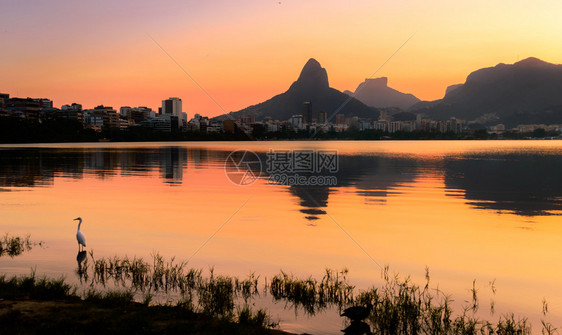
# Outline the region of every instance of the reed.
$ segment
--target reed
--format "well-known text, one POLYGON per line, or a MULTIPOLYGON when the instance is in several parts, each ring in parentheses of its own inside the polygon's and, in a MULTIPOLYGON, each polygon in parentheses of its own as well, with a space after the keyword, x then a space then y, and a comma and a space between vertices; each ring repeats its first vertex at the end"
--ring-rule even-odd
MULTIPOLYGON (((287 307, 312 315, 325 310, 334 308, 340 311, 349 306, 374 306, 365 321, 375 334, 433 334, 437 335, 462 334, 531 334, 531 326, 527 319, 508 314, 488 320, 481 318, 478 282, 473 280, 469 299, 460 310, 453 310, 452 297, 432 286, 429 271, 426 267, 425 283, 419 286, 408 277, 402 277, 397 274, 390 276, 388 267, 381 272, 381 282, 367 290, 358 290, 348 282, 348 269, 338 270, 327 269, 321 280, 311 277, 301 278, 283 271, 269 279, 260 280, 260 276, 252 272, 245 278, 216 274, 213 267, 207 273, 200 269, 187 268, 185 262, 178 262, 173 258, 168 260, 156 253, 150 263, 140 258, 116 257, 95 259, 90 251, 91 261, 85 260, 80 266, 81 270, 77 272, 83 282, 90 285, 90 289, 82 295, 82 299, 113 304, 127 304, 137 300, 147 306, 152 304, 155 296, 172 293, 176 302, 176 307, 188 313, 198 313, 228 322, 236 321, 250 325, 270 326, 275 324, 264 309, 251 311, 252 300, 262 294, 271 296, 274 301, 284 301, 287 307), (110 283, 114 283, 109 291, 105 286, 110 283), (103 290, 96 289, 96 285, 101 285, 103 290)), ((73 295, 71 287, 62 280, 37 279, 34 272, 31 276, 8 279, 4 276, 0 277, 0 292, 12 292, 11 296, 26 294, 32 297, 53 298, 73 295)), ((548 304, 545 299, 542 307, 543 311, 542 334, 554 334, 558 331, 548 320, 548 304)), ((490 287, 495 294, 495 282, 490 282, 490 287)), ((492 300, 489 312, 493 315, 494 310, 492 300)))
MULTIPOLYGON (((101 291, 91 288, 80 295, 61 279, 37 278, 33 271, 29 276, 15 276, 7 280, 5 275, 0 277, 0 315, 1 333, 13 334, 66 333, 80 334, 85 333, 182 333, 209 334, 271 334, 270 328, 276 326, 264 309, 254 311, 248 306, 234 312, 228 318, 194 312, 193 302, 184 299, 176 305, 162 304, 149 306, 151 296, 148 292, 142 303, 135 303, 132 290, 107 290, 101 291)), ((223 280, 216 275, 210 285, 218 287, 223 280)))
POLYGON ((331 305, 335 305, 340 307, 353 302, 353 295, 354 287, 348 284, 346 276, 348 271, 345 269, 341 271, 326 269, 326 273, 320 282, 311 277, 303 280, 282 271, 280 274, 274 276, 269 283, 269 291, 275 300, 284 300, 293 304, 296 312, 301 307, 308 315, 313 315, 320 311, 325 309, 331 305))
MULTIPOLYGON (((141 258, 117 257, 96 259, 91 250, 92 267, 86 259, 76 272, 82 283, 88 283, 92 287, 99 285, 104 288, 110 283, 115 287, 127 288, 133 295, 138 292, 143 293, 143 302, 148 305, 152 300, 155 294, 180 293, 178 304, 192 311, 196 311, 204 314, 232 321, 235 317, 236 301, 240 298, 246 302, 259 294, 259 277, 254 272, 244 279, 229 276, 215 275, 213 267, 209 271, 209 275, 204 277, 201 269, 186 268, 184 262, 176 262, 174 257, 168 260, 157 253, 153 254, 151 264, 141 258)), ((92 297, 93 291, 85 295, 92 297)))
POLYGON ((210 269, 210 276, 208 279, 204 279, 200 286, 197 290, 199 306, 204 314, 210 315, 230 320, 233 318, 233 313, 235 306, 234 302, 235 294, 235 287, 233 278, 226 276, 214 276, 214 269, 210 269))
POLYGON ((42 246, 44 242, 32 242, 30 239, 30 234, 24 237, 16 236, 10 236, 7 232, 0 240, 0 257, 4 256, 8 256, 12 258, 20 255, 28 251, 32 250, 33 247, 37 245, 42 246))
POLYGON ((363 305, 369 303, 374 306, 368 320, 375 334, 481 334, 485 335, 500 334, 531 334, 531 328, 526 318, 518 319, 512 314, 502 316, 494 323, 487 320, 481 320, 476 315, 478 308, 478 291, 475 280, 471 290, 472 300, 463 308, 461 313, 455 315, 451 306, 451 297, 438 290, 431 289, 429 283, 429 274, 426 269, 426 285, 421 287, 411 282, 410 277, 400 278, 397 274, 393 277, 383 276, 385 280, 382 287, 372 288, 359 294, 354 302, 355 305, 363 305))
POLYGON ((244 306, 238 309, 238 323, 241 324, 261 327, 266 328, 274 328, 278 326, 278 322, 272 321, 268 313, 265 309, 259 309, 254 312, 246 303, 244 306))
POLYGON ((26 297, 30 299, 43 300, 62 299, 74 294, 74 291, 70 285, 66 284, 64 278, 54 279, 49 279, 45 277, 38 278, 36 275, 35 270, 32 270, 31 274, 27 276, 14 277, 7 279, 5 275, 0 275, 0 298, 7 299, 26 297))

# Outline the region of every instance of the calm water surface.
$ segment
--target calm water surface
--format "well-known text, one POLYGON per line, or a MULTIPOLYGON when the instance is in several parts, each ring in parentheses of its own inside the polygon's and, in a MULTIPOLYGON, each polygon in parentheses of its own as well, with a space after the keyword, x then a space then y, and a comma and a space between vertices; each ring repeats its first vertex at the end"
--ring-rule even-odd
MULTIPOLYGON (((0 147, 0 233, 31 235, 31 239, 45 241, 45 245, 15 258, 0 257, 0 274, 28 274, 33 267, 40 274, 66 277, 69 282, 80 286, 76 273, 75 216, 84 218, 82 229, 87 238, 87 250, 93 250, 96 257, 133 256, 149 258, 155 252, 181 260, 191 259, 188 266, 206 269, 213 266, 216 272, 244 277, 254 271, 264 277, 270 277, 281 270, 304 277, 311 275, 320 279, 326 268, 349 269, 349 280, 360 289, 380 283, 380 266, 388 265, 391 272, 411 277, 415 282, 423 283, 426 265, 430 270, 432 284, 452 296, 458 309, 471 299, 472 280, 476 280, 482 316, 489 319, 508 312, 527 317, 534 323, 534 332, 539 332, 543 297, 549 302, 549 319, 557 328, 562 325, 562 141, 375 141, 355 142, 332 142, 139 143, 63 144, 0 147), (240 186, 230 182, 225 172, 225 160, 232 151, 240 148, 257 152, 265 168, 269 150, 337 150, 338 167, 336 186, 299 186, 269 185, 266 171, 252 185, 240 186), (490 316, 489 301, 495 302, 495 316, 490 316), (495 280, 496 293, 492 293, 491 284, 495 280), (198 250, 215 233, 214 237, 198 250)), ((255 302, 266 307, 284 330, 339 334, 345 324, 334 309, 309 317, 263 297, 255 302)))

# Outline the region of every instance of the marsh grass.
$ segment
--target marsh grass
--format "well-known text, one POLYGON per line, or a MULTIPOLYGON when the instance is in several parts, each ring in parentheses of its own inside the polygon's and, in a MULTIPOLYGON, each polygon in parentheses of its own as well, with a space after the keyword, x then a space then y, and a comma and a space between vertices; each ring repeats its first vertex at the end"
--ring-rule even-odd
POLYGON ((187 270, 184 263, 176 263, 174 257, 168 261, 158 254, 154 254, 152 264, 141 258, 134 257, 130 258, 126 256, 122 258, 115 256, 112 258, 105 258, 95 259, 92 250, 89 255, 93 262, 91 266, 87 259, 80 266, 77 273, 82 281, 88 282, 92 285, 99 284, 105 287, 110 281, 114 286, 121 287, 128 287, 142 292, 149 291, 177 292, 176 291, 184 292, 192 290, 199 285, 202 279, 201 270, 191 269, 187 270))
POLYGON ((514 314, 500 316, 495 323, 477 317, 478 306, 478 291, 475 280, 471 290, 472 299, 463 307, 460 313, 455 313, 452 308, 452 298, 437 289, 431 289, 429 283, 429 274, 426 269, 426 285, 421 287, 413 283, 409 277, 401 278, 397 275, 392 277, 386 276, 383 286, 361 292, 357 297, 354 303, 356 305, 363 305, 370 303, 374 306, 368 320, 375 334, 513 334, 531 334, 531 328, 526 318, 517 319, 514 314))
MULTIPOLYGON (((252 273, 245 279, 221 275, 216 275, 213 268, 209 269, 209 274, 203 277, 203 270, 199 269, 187 268, 184 262, 176 262, 174 257, 168 260, 157 253, 152 255, 152 263, 136 257, 131 258, 127 257, 96 258, 91 250, 90 255, 91 262, 87 259, 80 263, 76 273, 80 279, 81 283, 89 284, 90 290, 86 293, 86 297, 99 299, 102 295, 95 287, 107 288, 107 286, 126 289, 131 296, 140 295, 140 301, 147 305, 151 304, 154 298, 163 295, 176 294, 177 305, 188 310, 227 320, 236 320, 239 300, 245 302, 259 295, 259 277, 252 273)), ((260 319, 258 311, 252 322, 260 319)), ((246 312, 246 310, 238 308, 238 310, 246 312)))
POLYGON ((95 333, 184 333, 207 334, 271 334, 270 328, 275 326, 266 311, 261 309, 256 311, 247 306, 233 313, 230 319, 214 317, 193 311, 193 303, 183 300, 175 305, 166 304, 149 306, 146 298, 144 303, 136 303, 132 290, 116 290, 98 291, 91 288, 80 295, 61 279, 37 278, 33 272, 29 276, 15 276, 9 279, 0 275, 0 333, 15 334, 66 333, 72 334, 95 333))
POLYGON ((342 306, 353 303, 354 286, 349 285, 346 277, 348 272, 347 269, 340 271, 328 269, 320 282, 312 277, 303 280, 282 271, 280 274, 274 276, 269 284, 269 291, 275 300, 284 300, 292 304, 296 312, 301 307, 307 314, 312 315, 331 306, 337 306, 341 309, 342 306))
MULTIPOLYGON (((85 260, 80 264, 77 272, 82 282, 89 285, 89 289, 82 294, 81 298, 88 301, 111 305, 122 305, 137 301, 147 306, 154 305, 154 298, 162 294, 175 296, 163 304, 169 307, 175 301, 175 307, 189 313, 197 313, 228 322, 236 321, 242 324, 264 327, 271 327, 275 325, 267 311, 260 309, 253 311, 250 307, 256 297, 270 295, 274 301, 286 302, 285 308, 293 308, 311 316, 328 309, 341 311, 346 307, 371 304, 373 308, 366 321, 374 334, 485 334, 531 334, 531 325, 526 318, 508 314, 486 320, 480 307, 479 288, 476 281, 472 282, 468 300, 459 308, 452 297, 431 285, 429 271, 426 267, 425 284, 417 285, 408 277, 390 276, 388 267, 381 272, 381 279, 376 286, 366 290, 358 290, 348 282, 348 269, 338 270, 327 269, 321 279, 309 277, 303 279, 283 271, 268 279, 261 280, 259 275, 251 272, 244 280, 237 277, 216 274, 213 267, 206 271, 186 267, 184 262, 176 262, 174 258, 167 260, 155 253, 150 263, 140 258, 116 257, 95 259, 90 251, 91 261, 85 260)), ((31 276, 8 279, 4 276, 0 277, 0 297, 28 296, 39 299, 56 299, 60 297, 76 295, 63 280, 37 279, 33 271, 31 276)), ((557 330, 548 320, 548 303, 544 299, 542 309, 543 313, 542 334, 556 334, 557 330)), ((489 283, 494 295, 496 290, 495 281, 489 283)), ((494 315, 494 303, 491 299, 490 314, 494 315)))
POLYGON ((45 277, 38 278, 36 275, 34 269, 29 276, 14 277, 7 279, 5 275, 0 275, 0 298, 9 299, 24 297, 29 299, 44 300, 63 299, 74 294, 75 290, 73 290, 71 286, 65 282, 64 278, 54 279, 49 279, 45 277))
MULTIPOLYGON (((180 295, 177 304, 187 309, 222 319, 250 323, 260 323, 264 326, 272 324, 264 309, 252 313, 247 303, 262 293, 285 303, 285 308, 293 308, 296 312, 301 311, 310 316, 331 308, 341 311, 350 306, 373 304, 373 310, 366 320, 375 334, 526 334, 531 334, 531 326, 526 318, 519 318, 512 314, 502 315, 491 320, 481 319, 478 283, 474 280, 470 289, 470 299, 458 310, 453 310, 453 299, 437 288, 431 288, 429 269, 425 271, 425 285, 418 286, 408 277, 403 278, 396 274, 390 277, 388 266, 381 271, 381 284, 367 290, 357 290, 348 282, 348 269, 338 270, 327 269, 321 280, 311 277, 303 278, 281 271, 270 279, 260 281, 260 277, 253 272, 246 279, 216 274, 212 267, 206 275, 201 269, 187 268, 185 263, 166 259, 154 253, 152 262, 148 263, 141 258, 102 258, 93 260, 93 282, 104 285, 111 280, 117 285, 130 288, 131 295, 137 290, 144 293, 144 302, 150 303, 154 294, 176 292, 180 295)), ((543 334, 554 334, 558 330, 547 321, 542 320, 542 330, 543 334)), ((546 300, 542 305, 545 318, 548 311, 546 300)), ((494 315, 494 301, 490 301, 490 315, 494 315)), ((495 295, 495 280, 489 286, 495 295)))
POLYGON ((10 236, 7 232, 0 240, 0 257, 4 256, 8 256, 12 258, 20 255, 28 251, 32 250, 33 247, 37 245, 42 246, 44 242, 32 242, 30 239, 30 234, 24 237, 16 236, 10 236))
POLYGON ((198 302, 204 314, 215 316, 227 319, 232 319, 235 306, 234 302, 235 296, 235 287, 233 278, 226 276, 215 276, 212 268, 211 268, 209 280, 203 280, 197 290, 198 298, 198 302))
POLYGON ((265 309, 258 309, 257 311, 253 311, 249 306, 246 304, 239 308, 237 313, 238 317, 238 323, 248 325, 264 327, 273 328, 277 327, 279 323, 272 320, 268 313, 265 309))

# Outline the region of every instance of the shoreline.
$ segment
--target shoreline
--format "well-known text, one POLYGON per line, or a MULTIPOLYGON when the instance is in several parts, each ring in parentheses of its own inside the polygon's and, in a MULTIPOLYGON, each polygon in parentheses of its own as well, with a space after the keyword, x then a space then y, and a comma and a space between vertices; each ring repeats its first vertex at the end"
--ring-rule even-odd
POLYGON ((198 313, 190 312, 178 306, 155 305, 149 306, 138 302, 118 303, 99 301, 90 301, 74 298, 45 300, 25 299, 0 299, 0 322, 5 333, 15 333, 38 334, 52 331, 62 333, 93 333, 97 332, 110 333, 180 333, 215 334, 219 333, 230 334, 257 334, 290 335, 294 334, 277 329, 267 328, 249 323, 247 324, 214 318, 198 313))
POLYGON ((22 142, 0 143, 0 148, 37 147, 53 145, 88 145, 97 146, 95 145, 105 146, 111 144, 145 144, 154 145, 170 143, 236 143, 247 142, 251 143, 286 142, 432 142, 444 142, 449 141, 453 142, 464 141, 484 141, 489 142, 520 141, 555 141, 562 140, 562 138, 492 138, 486 139, 478 138, 468 139, 464 138, 454 139, 438 139, 434 138, 428 139, 412 139, 408 138, 392 139, 355 139, 351 138, 333 139, 320 139, 297 138, 293 139, 269 139, 265 140, 261 139, 257 140, 248 139, 242 140, 225 140, 219 139, 215 140, 211 139, 193 140, 151 140, 147 141, 143 140, 133 141, 91 141, 45 142, 22 142))
MULTIPOLYGON (((30 276, 15 276, 8 280, 5 275, 0 275, 0 322, 7 333, 40 333, 49 332, 86 333, 161 333, 230 334, 295 334, 277 329, 280 321, 272 319, 266 309, 253 310, 250 299, 261 290, 256 275, 240 282, 237 278, 211 274, 209 278, 202 275, 200 270, 186 269, 170 263, 162 263, 151 271, 141 259, 113 259, 112 265, 101 259, 91 278, 115 279, 129 289, 121 290, 96 290, 93 285, 82 295, 76 295, 77 288, 66 283, 64 279, 37 278, 33 272, 30 276), (153 291, 179 289, 184 297, 175 302, 151 304, 153 291), (234 297, 244 297, 243 306, 234 303, 234 297), (136 301, 134 292, 144 292, 144 297, 136 301)), ((361 323, 374 333, 421 334, 532 334, 532 326, 527 317, 507 314, 488 320, 477 315, 479 307, 478 291, 473 281, 472 298, 461 310, 454 310, 450 296, 429 286, 430 280, 429 271, 426 267, 426 284, 415 284, 407 277, 390 276, 387 266, 382 274, 384 282, 367 290, 357 290, 346 281, 347 270, 337 271, 326 269, 326 274, 320 282, 310 277, 304 279, 282 272, 263 284, 276 301, 284 301, 310 315, 321 312, 328 306, 338 306, 340 312, 347 313, 348 307, 365 310, 361 319, 354 319, 348 327, 361 323)), ((543 301, 542 333, 552 334, 555 329, 549 321, 547 303, 543 301)))

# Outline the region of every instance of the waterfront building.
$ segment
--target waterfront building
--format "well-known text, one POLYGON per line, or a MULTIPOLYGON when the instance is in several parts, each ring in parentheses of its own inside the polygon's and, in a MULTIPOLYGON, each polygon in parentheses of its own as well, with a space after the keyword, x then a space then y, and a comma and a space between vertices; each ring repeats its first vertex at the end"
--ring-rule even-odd
POLYGON ((324 124, 328 122, 328 119, 327 112, 321 111, 319 114, 318 121, 320 124, 324 124))
POLYGON ((293 128, 297 130, 303 129, 304 126, 303 121, 303 116, 301 115, 293 115, 289 120, 290 123, 293 128))
POLYGON ((145 120, 140 122, 140 126, 153 129, 159 131, 168 132, 172 132, 173 129, 177 129, 178 120, 176 116, 168 114, 163 114, 157 117, 145 120))
POLYGON ((52 100, 44 98, 37 98, 32 100, 36 101, 38 103, 40 108, 43 109, 51 109, 53 108, 53 104, 52 100))
POLYGON ((73 103, 70 105, 66 104, 61 106, 61 110, 66 111, 70 110, 71 111, 82 111, 82 106, 81 104, 73 103))
POLYGON ((86 110, 83 116, 84 127, 90 129, 92 129, 98 132, 102 130, 103 124, 103 115, 99 114, 100 113, 97 114, 90 110, 86 110))
POLYGON ((65 110, 55 110, 52 114, 55 118, 59 119, 63 119, 72 120, 79 122, 80 124, 84 124, 84 116, 82 110, 77 110, 67 109, 65 110))
POLYGON ((390 123, 389 121, 388 132, 391 133, 397 132, 402 130, 402 122, 398 121, 391 121, 390 123))
POLYGON ((412 132, 416 130, 416 122, 414 121, 403 121, 401 127, 402 131, 407 132, 412 132))
POLYGON ((152 109, 144 106, 134 107, 125 106, 120 108, 120 115, 130 121, 134 124, 139 124, 143 121, 149 119, 155 115, 152 109))
POLYGON ((379 120, 378 121, 374 121, 374 125, 373 125, 375 130, 378 130, 383 132, 387 132, 388 130, 388 123, 387 121, 379 120))
POLYGON ((175 127, 179 128, 183 126, 183 121, 187 122, 187 113, 184 120, 184 115, 182 111, 182 100, 177 97, 170 97, 170 98, 162 101, 162 115, 174 116, 174 119, 176 123, 175 127))
POLYGON ((120 115, 125 117, 129 117, 130 113, 130 112, 132 108, 128 106, 121 106, 119 112, 120 115))
POLYGON ((27 97, 29 98, 9 98, 5 103, 5 107, 8 111, 12 112, 12 115, 17 115, 28 120, 37 121, 39 120, 39 115, 41 108, 40 102, 36 99, 34 99, 27 97))
POLYGON ((337 114, 336 116, 336 120, 335 120, 337 125, 344 125, 345 123, 345 115, 343 114, 337 114))
POLYGON ((372 129, 372 124, 366 120, 360 120, 359 123, 359 130, 363 131, 365 130, 372 129))
POLYGON ((84 125, 88 128, 90 128, 100 132, 101 127, 110 128, 121 128, 121 122, 116 110, 109 106, 100 105, 92 109, 84 111, 84 125), (100 123, 100 118, 101 120, 101 126, 100 123))
POLYGON ((235 123, 234 121, 230 119, 227 119, 223 121, 223 128, 224 132, 229 133, 234 133, 235 131, 235 123))

